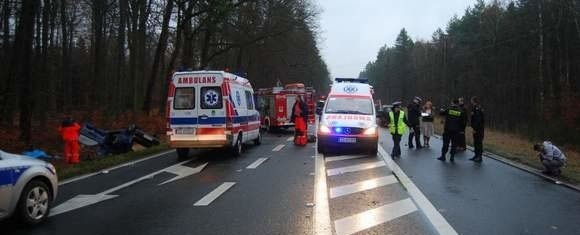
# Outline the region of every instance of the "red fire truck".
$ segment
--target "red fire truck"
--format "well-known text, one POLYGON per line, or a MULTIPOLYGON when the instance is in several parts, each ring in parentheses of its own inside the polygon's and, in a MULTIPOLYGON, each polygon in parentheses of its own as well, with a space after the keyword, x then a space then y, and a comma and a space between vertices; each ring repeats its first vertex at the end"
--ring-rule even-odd
POLYGON ((265 88, 259 89, 255 92, 258 108, 261 115, 261 124, 263 128, 269 131, 273 129, 293 127, 295 125, 291 121, 291 115, 293 106, 298 95, 302 96, 308 107, 309 112, 308 121, 308 132, 309 140, 312 141, 315 137, 315 100, 314 96, 315 90, 311 87, 306 87, 301 83, 291 83, 293 84, 288 84, 283 87, 279 86, 270 88, 265 88))

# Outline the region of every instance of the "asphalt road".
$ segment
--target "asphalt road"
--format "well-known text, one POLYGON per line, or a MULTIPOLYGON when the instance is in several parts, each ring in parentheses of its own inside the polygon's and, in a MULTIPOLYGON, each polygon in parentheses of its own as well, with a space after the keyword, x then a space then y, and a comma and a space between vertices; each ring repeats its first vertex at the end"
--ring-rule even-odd
MULTIPOLYGON (((266 134, 262 145, 256 146, 249 144, 241 157, 236 158, 222 150, 192 151, 190 160, 179 162, 173 152, 60 186, 60 191, 51 216, 47 222, 35 227, 21 226, 12 220, 0 222, 0 234, 291 234, 555 234, 580 234, 580 194, 527 173, 486 158, 483 164, 478 165, 466 160, 467 156, 458 156, 455 164, 436 162, 440 145, 439 140, 433 140, 431 149, 419 150, 403 150, 402 158, 392 162, 388 155, 368 156, 339 150, 337 154, 325 156, 315 153, 315 144, 300 147, 292 145, 291 134, 266 134)), ((380 141, 386 152, 390 152, 390 137, 382 129, 380 141)))
MULTIPOLYGON (((540 177, 485 157, 481 164, 467 160, 473 156, 473 152, 467 151, 456 155, 454 163, 448 162, 441 162, 435 159, 440 156, 442 144, 441 139, 434 138, 430 142, 431 147, 418 150, 406 148, 407 136, 403 136, 402 145, 402 157, 395 161, 429 199, 437 209, 460 234, 580 234, 580 193, 540 177)), ((382 145, 388 153, 392 150, 392 142, 387 132, 382 132, 382 145)))

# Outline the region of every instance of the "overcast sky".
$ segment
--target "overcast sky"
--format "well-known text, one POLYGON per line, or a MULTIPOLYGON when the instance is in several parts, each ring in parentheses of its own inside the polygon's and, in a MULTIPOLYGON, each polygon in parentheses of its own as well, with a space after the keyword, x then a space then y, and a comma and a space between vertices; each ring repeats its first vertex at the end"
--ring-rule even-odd
POLYGON ((319 47, 331 73, 331 78, 338 77, 356 77, 368 62, 374 60, 380 47, 386 44, 392 46, 401 28, 406 28, 412 40, 423 39, 430 39, 434 31, 440 26, 443 30, 454 15, 462 16, 467 7, 472 6, 477 0, 316 0, 322 11, 320 15, 320 29, 321 35, 319 47))

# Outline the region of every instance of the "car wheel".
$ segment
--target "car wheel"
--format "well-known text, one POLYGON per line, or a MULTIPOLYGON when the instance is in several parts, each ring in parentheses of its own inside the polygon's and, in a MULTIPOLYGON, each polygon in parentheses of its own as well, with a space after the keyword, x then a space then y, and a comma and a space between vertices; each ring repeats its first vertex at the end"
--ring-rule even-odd
POLYGON ((178 148, 177 147, 176 152, 177 150, 178 160, 184 160, 188 158, 189 156, 189 148, 178 148))
POLYGON ((258 137, 254 140, 254 144, 257 145, 261 145, 262 141, 262 137, 261 133, 258 133, 258 137))
POLYGON ((233 153, 234 157, 238 157, 242 155, 243 149, 242 137, 243 136, 239 135, 236 141, 236 143, 233 147, 233 153))
POLYGON ((49 213, 50 209, 50 204, 52 200, 52 196, 47 185, 43 182, 38 180, 33 180, 27 184, 21 194, 17 207, 17 212, 22 222, 30 225, 34 225, 40 223, 46 219, 49 213))

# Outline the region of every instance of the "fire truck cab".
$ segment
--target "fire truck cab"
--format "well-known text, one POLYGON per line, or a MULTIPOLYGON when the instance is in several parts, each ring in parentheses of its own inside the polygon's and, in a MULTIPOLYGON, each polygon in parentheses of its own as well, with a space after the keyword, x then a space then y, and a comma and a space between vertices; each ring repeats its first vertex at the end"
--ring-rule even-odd
POLYGON ((316 137, 315 130, 315 105, 314 96, 315 90, 311 87, 306 87, 301 83, 286 84, 284 87, 280 86, 269 88, 258 89, 256 93, 257 107, 261 116, 261 124, 262 128, 268 131, 275 129, 282 128, 286 129, 295 125, 291 121, 292 109, 297 96, 301 96, 306 103, 308 108, 308 118, 307 122, 308 126, 308 136, 310 141, 314 141, 316 137))

